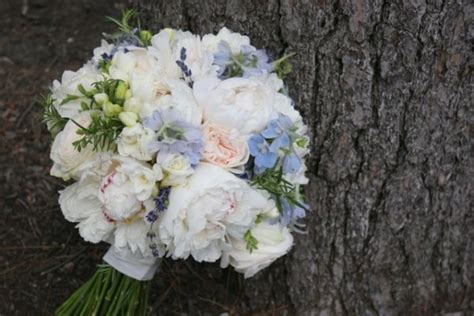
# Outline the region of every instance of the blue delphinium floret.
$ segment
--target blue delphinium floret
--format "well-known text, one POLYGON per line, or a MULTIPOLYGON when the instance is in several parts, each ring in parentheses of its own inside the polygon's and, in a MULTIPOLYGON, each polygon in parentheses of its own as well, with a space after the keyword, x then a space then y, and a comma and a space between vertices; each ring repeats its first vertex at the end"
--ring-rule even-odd
POLYGON ((218 43, 218 50, 214 55, 214 65, 218 65, 218 76, 222 79, 241 76, 246 78, 254 76, 259 76, 272 71, 273 67, 265 50, 258 50, 251 46, 243 45, 240 49, 240 53, 236 54, 232 54, 230 45, 224 41, 218 43))
POLYGON ((196 166, 201 158, 203 149, 203 143, 201 131, 199 127, 195 126, 188 122, 179 119, 178 115, 171 110, 167 109, 167 110, 153 112, 152 116, 144 119, 143 124, 144 126, 158 132, 157 133, 157 139, 149 144, 148 149, 152 152, 158 152, 165 157, 168 154, 179 154, 185 156, 189 161, 192 166, 196 166))
POLYGON ((250 153, 254 158, 255 156, 254 163, 256 168, 257 174, 264 170, 270 168, 274 167, 278 159, 278 154, 275 150, 267 141, 262 135, 256 134, 251 137, 248 142, 250 153))
MULTIPOLYGON (((280 216, 280 220, 283 225, 287 225, 294 221, 298 219, 303 218, 306 216, 306 210, 298 205, 291 203, 286 199, 282 198, 283 199, 280 199, 282 210, 282 212, 280 216)), ((307 208, 309 207, 305 205, 303 205, 307 208)))

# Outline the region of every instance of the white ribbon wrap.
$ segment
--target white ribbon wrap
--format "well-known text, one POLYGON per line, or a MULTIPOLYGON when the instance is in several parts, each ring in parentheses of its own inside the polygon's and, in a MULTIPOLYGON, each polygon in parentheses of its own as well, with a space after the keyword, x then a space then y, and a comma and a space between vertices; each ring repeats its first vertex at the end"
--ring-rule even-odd
POLYGON ((144 257, 138 253, 133 253, 130 251, 121 251, 119 254, 112 245, 108 251, 102 259, 115 269, 124 274, 130 277, 140 281, 144 281, 151 280, 159 266, 161 259, 153 257, 144 257))

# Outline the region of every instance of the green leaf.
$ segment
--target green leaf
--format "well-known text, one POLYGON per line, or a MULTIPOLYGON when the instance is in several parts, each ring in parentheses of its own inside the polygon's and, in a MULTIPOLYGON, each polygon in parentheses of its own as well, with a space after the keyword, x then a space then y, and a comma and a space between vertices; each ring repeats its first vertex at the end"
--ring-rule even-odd
POLYGON ((82 126, 73 120, 74 123, 80 128, 77 133, 78 134, 83 136, 82 138, 72 143, 74 147, 79 152, 87 146, 92 145, 94 151, 98 151, 114 149, 116 140, 124 127, 123 123, 117 118, 106 117, 94 115, 90 115, 92 120, 89 126, 87 127, 82 126))
POLYGON ((244 235, 244 239, 246 243, 246 248, 251 254, 253 251, 258 249, 257 244, 258 246, 258 240, 252 235, 251 230, 247 230, 247 231, 244 235))
POLYGON ((51 94, 47 94, 49 95, 44 96, 40 102, 40 104, 43 108, 43 121, 47 126, 49 130, 53 137, 57 135, 64 127, 68 120, 67 118, 63 118, 59 113, 54 105, 54 100, 51 94))

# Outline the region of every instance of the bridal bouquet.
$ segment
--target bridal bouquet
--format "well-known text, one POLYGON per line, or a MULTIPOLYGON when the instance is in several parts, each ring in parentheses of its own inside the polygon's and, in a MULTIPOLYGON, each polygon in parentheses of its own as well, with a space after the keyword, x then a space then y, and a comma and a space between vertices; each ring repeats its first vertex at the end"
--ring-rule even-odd
POLYGON ((93 243, 106 242, 111 245, 95 275, 67 300, 57 311, 58 315, 87 315, 146 314, 147 288, 163 256, 179 259, 191 257, 198 262, 220 262, 222 268, 231 266, 246 277, 251 277, 289 251, 293 243, 292 232, 301 231, 303 225, 299 222, 307 210, 302 193, 302 186, 307 184, 305 158, 308 153, 309 137, 301 116, 286 93, 282 79, 290 70, 286 57, 271 62, 265 51, 252 47, 248 37, 224 28, 217 33, 200 36, 176 29, 164 29, 155 35, 129 25, 132 14, 126 12, 122 21, 115 21, 120 27, 120 32, 109 36, 94 50, 92 59, 77 71, 64 71, 61 81, 54 81, 49 95, 44 100, 44 119, 54 139, 50 155, 53 163, 50 174, 68 181, 68 185, 59 194, 59 202, 63 215, 68 221, 75 222, 82 238, 93 243))

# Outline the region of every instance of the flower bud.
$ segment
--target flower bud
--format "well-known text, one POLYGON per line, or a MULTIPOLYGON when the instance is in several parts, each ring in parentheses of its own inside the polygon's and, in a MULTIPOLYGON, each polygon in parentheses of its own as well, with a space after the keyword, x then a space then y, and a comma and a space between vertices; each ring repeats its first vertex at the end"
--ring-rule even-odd
POLYGON ((146 45, 151 42, 152 34, 150 31, 146 30, 141 30, 139 33, 140 40, 146 45))
POLYGON ((132 94, 131 90, 129 89, 128 88, 125 94, 125 99, 127 99, 131 98, 132 94))
POLYGON ((102 105, 104 102, 109 101, 108 95, 104 93, 99 93, 94 95, 94 99, 97 104, 102 105))
POLYGON ((127 99, 124 104, 124 110, 128 112, 132 112, 137 113, 139 112, 141 108, 141 104, 139 99, 134 97, 130 97, 132 98, 127 99))
POLYGON ((126 91, 127 93, 128 86, 124 81, 120 81, 117 86, 115 90, 115 98, 118 100, 125 100, 126 96, 126 91))
POLYGON ((110 117, 117 116, 118 114, 122 112, 122 108, 120 105, 114 104, 109 101, 107 101, 102 104, 102 108, 105 115, 110 117))
POLYGON ((138 116, 136 113, 132 112, 121 112, 119 115, 119 119, 120 119, 122 123, 128 127, 132 127, 136 125, 137 124, 138 116))

